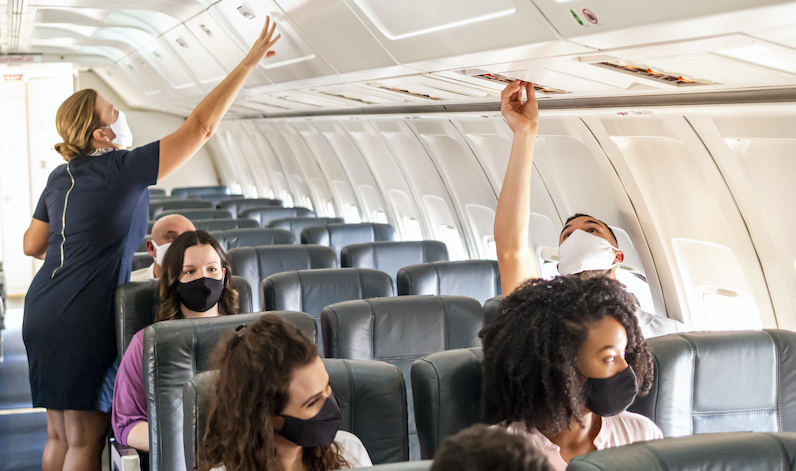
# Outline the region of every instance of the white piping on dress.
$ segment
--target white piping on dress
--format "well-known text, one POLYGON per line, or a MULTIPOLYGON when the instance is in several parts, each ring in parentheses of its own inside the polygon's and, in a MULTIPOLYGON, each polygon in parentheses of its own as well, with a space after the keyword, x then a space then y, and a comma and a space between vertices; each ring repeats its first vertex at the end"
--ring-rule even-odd
POLYGON ((69 196, 71 192, 75 185, 75 179, 71 173, 70 166, 70 162, 68 162, 66 168, 70 176, 72 182, 70 189, 66 193, 62 218, 62 230, 61 232, 62 240, 60 249, 61 265, 52 271, 51 278, 52 279, 59 268, 63 267, 64 261, 65 228, 65 220, 69 196))

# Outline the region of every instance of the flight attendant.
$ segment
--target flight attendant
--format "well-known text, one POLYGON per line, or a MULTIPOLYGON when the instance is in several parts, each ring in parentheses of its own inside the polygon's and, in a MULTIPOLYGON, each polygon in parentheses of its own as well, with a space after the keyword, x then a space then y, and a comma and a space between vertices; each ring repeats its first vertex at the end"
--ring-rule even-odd
POLYGON ((147 231, 148 195, 146 188, 172 174, 185 163, 209 140, 250 74, 264 58, 274 56, 271 48, 281 35, 274 36, 275 25, 267 19, 262 33, 241 63, 215 88, 209 93, 176 131, 162 139, 131 151, 123 150, 132 144, 132 135, 122 112, 94 90, 80 90, 62 104, 56 115, 56 127, 64 141, 55 147, 67 162, 52 172, 24 238, 24 253, 44 260, 44 264, 32 282, 25 300, 23 336, 28 355, 33 406, 47 408, 48 439, 43 456, 42 470, 100 470, 104 438, 108 429, 114 380, 116 351, 112 310, 115 288, 129 280, 133 253, 147 231))

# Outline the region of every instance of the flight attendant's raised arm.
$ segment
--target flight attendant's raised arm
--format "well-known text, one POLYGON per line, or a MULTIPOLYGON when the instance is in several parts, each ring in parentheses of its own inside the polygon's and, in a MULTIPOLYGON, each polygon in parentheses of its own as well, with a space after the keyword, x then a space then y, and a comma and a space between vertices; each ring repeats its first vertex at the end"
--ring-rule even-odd
POLYGON ((163 138, 160 143, 160 155, 158 175, 158 182, 170 175, 190 159, 214 134, 222 118, 233 102, 242 88, 244 83, 250 74, 264 58, 273 56, 275 52, 270 50, 282 35, 274 36, 275 25, 267 16, 265 26, 260 36, 247 55, 235 69, 201 101, 183 124, 173 133, 163 138))
POLYGON ((503 296, 507 296, 526 279, 540 277, 533 253, 528 243, 528 227, 530 215, 530 197, 533 156, 539 121, 539 111, 532 84, 517 80, 506 86, 501 95, 501 112, 514 134, 509 162, 501 190, 496 212, 494 231, 503 296), (522 103, 522 90, 524 86, 528 99, 522 103))

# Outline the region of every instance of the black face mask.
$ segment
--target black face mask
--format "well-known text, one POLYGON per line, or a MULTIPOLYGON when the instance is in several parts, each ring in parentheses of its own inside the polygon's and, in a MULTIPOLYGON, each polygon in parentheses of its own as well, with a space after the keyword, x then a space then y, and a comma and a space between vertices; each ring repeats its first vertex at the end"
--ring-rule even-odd
POLYGON ((224 283, 223 279, 216 279, 205 277, 185 283, 179 283, 176 292, 178 301, 188 309, 195 312, 206 312, 218 303, 224 289, 224 283))
POLYGON ((326 401, 319 413, 315 416, 309 419, 304 420, 289 416, 282 416, 285 422, 283 428, 277 433, 286 439, 302 447, 308 447, 327 446, 332 444, 342 422, 342 412, 333 394, 331 394, 326 401))
POLYGON ((599 416, 606 417, 614 416, 623 412, 632 404, 636 397, 638 389, 637 380, 636 376, 633 370, 628 366, 625 370, 611 377, 601 379, 587 378, 586 407, 591 411, 599 416))

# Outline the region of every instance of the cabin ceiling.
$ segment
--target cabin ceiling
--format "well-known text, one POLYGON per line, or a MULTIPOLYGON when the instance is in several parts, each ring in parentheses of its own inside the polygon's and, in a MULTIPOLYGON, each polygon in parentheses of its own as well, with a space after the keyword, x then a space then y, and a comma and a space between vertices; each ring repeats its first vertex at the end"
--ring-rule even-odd
POLYGON ((0 63, 10 55, 47 63, 72 63, 81 70, 93 70, 132 106, 185 116, 240 61, 261 30, 266 14, 277 20, 282 37, 274 57, 263 62, 247 83, 228 117, 273 116, 301 113, 358 113, 387 108, 407 110, 431 106, 495 103, 507 80, 518 78, 539 84, 537 96, 545 101, 569 98, 698 93, 796 87, 796 2, 769 0, 672 0, 668 2, 632 0, 243 0, 0 0, 0 63))

